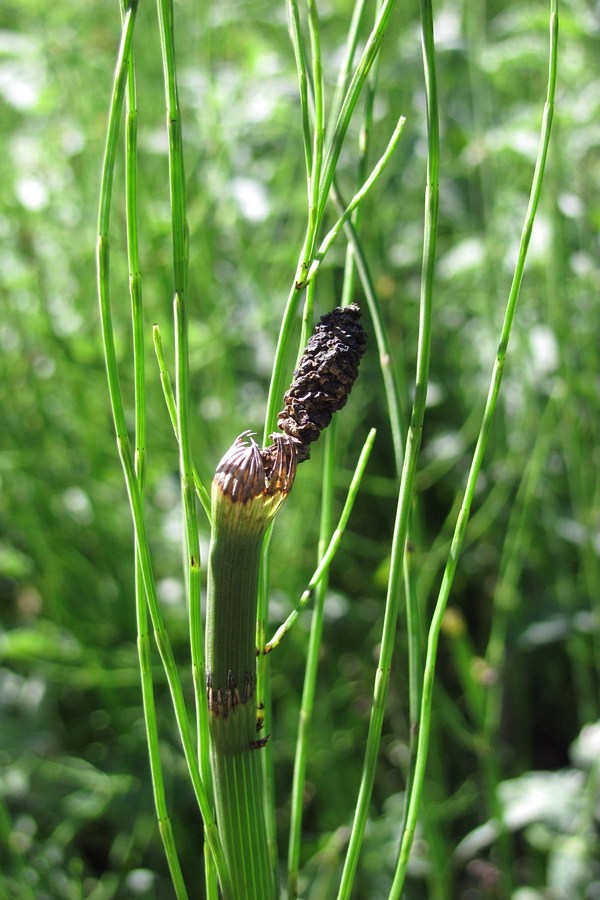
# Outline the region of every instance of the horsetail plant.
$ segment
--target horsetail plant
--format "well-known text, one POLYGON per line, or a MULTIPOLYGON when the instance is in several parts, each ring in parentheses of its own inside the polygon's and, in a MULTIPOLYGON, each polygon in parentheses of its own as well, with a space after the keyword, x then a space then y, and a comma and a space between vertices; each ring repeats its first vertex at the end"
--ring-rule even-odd
POLYGON ((334 428, 329 432, 325 454, 318 565, 296 609, 268 642, 264 631, 267 619, 268 539, 274 519, 292 489, 298 465, 310 458, 310 447, 347 401, 367 342, 358 306, 350 302, 355 272, 361 280, 375 336, 387 400, 400 483, 378 668, 358 797, 338 894, 339 900, 348 900, 353 889, 375 776, 404 577, 407 606, 412 733, 399 852, 390 898, 401 897, 422 795, 431 719, 431 705, 438 637, 495 408, 548 146, 555 79, 557 0, 551 0, 551 65, 543 132, 530 205, 488 401, 444 580, 430 627, 425 664, 421 657, 422 633, 410 571, 411 506, 424 417, 431 345, 439 175, 439 128, 432 0, 420 0, 428 125, 428 155, 418 348, 414 403, 408 424, 395 377, 391 351, 357 228, 356 209, 382 173, 401 134, 405 119, 401 116, 385 152, 368 177, 364 163, 351 204, 343 203, 335 174, 341 150, 362 89, 376 78, 376 61, 396 0, 381 0, 376 5, 372 30, 356 64, 359 25, 368 4, 357 0, 330 115, 326 122, 317 2, 306 0, 309 53, 303 41, 298 0, 288 0, 292 40, 298 71, 308 195, 306 232, 283 314, 269 389, 262 449, 248 430, 239 436, 218 464, 209 496, 194 466, 191 447, 188 330, 188 240, 181 124, 176 79, 172 5, 170 0, 157 0, 169 137, 175 349, 174 389, 165 360, 159 328, 154 326, 154 342, 166 404, 178 444, 185 531, 186 577, 195 709, 195 746, 182 685, 160 609, 144 516, 145 412, 140 275, 137 248, 133 34, 138 3, 122 2, 123 22, 102 174, 98 232, 98 289, 107 374, 116 435, 134 520, 140 662, 153 787, 160 829, 178 900, 187 897, 168 814, 160 765, 147 618, 148 612, 170 691, 184 756, 204 824, 205 879, 207 900, 245 900, 276 900, 278 883, 268 715, 261 702, 268 691, 267 655, 277 646, 314 591, 315 601, 295 762, 288 861, 288 896, 297 897, 308 726, 315 693, 316 671, 328 567, 349 516, 374 438, 372 430, 364 445, 337 528, 333 528, 334 428), (126 95, 128 103, 127 159, 127 218, 134 344, 136 445, 132 451, 120 385, 109 289, 109 224, 119 122, 126 95), (310 339, 316 278, 329 248, 342 229, 349 240, 342 305, 323 316, 310 339), (206 627, 203 641, 200 596, 200 556, 196 497, 200 500, 211 526, 207 579, 206 627), (278 414, 300 298, 304 301, 302 342, 307 344, 278 414), (325 238, 321 237, 326 208, 333 197, 340 217, 325 238))
MULTIPOLYGON (((210 500, 191 458, 189 416, 189 367, 187 337, 188 249, 181 128, 175 64, 173 13, 169 0, 158 0, 158 10, 169 134, 169 176, 171 193, 175 343, 175 377, 173 385, 166 364, 158 324, 152 329, 162 387, 179 448, 187 565, 186 575, 196 719, 196 752, 181 683, 160 609, 143 510, 142 482, 138 483, 135 463, 145 461, 145 446, 134 453, 129 440, 116 351, 109 280, 109 232, 119 121, 127 89, 132 99, 126 158, 133 169, 135 114, 133 39, 138 3, 123 3, 122 39, 115 75, 102 173, 98 230, 98 289, 109 392, 119 449, 134 521, 141 607, 145 597, 156 641, 168 681, 186 762, 204 822, 206 893, 213 900, 220 890, 224 898, 267 898, 276 894, 276 861, 273 851, 273 807, 264 805, 270 769, 257 752, 267 741, 258 733, 263 720, 254 693, 265 664, 257 671, 257 598, 265 593, 258 580, 265 533, 291 488, 297 464, 310 458, 309 446, 346 402, 366 343, 358 307, 351 304, 324 316, 300 363, 296 380, 284 398, 285 408, 276 415, 284 360, 289 353, 292 319, 313 257, 328 187, 321 179, 322 134, 317 140, 311 168, 312 193, 315 203, 298 269, 284 315, 265 418, 284 432, 261 451, 247 433, 238 438, 217 469, 210 500), (205 647, 200 641, 199 548, 193 488, 211 521, 205 647)), ((165 803, 148 662, 148 633, 141 608, 139 633, 147 727, 155 801, 164 846, 178 899, 187 897, 165 803)), ((373 429, 364 445, 340 520, 299 609, 324 577, 349 516, 374 439, 373 429)), ((137 337, 141 332, 141 278, 136 257, 132 256, 131 272, 133 329, 137 337)), ((359 62, 346 99, 353 108, 373 59, 370 54, 359 62)), ((328 152, 329 167, 339 157, 350 110, 335 128, 328 152)), ((137 248, 136 191, 132 180, 127 209, 130 245, 137 248)), ((352 209, 373 186, 385 167, 381 163, 353 202, 352 209)), ((318 18, 315 3, 311 4, 311 36, 318 53, 318 18)), ((136 391, 136 421, 145 421, 145 392, 136 391)), ((143 373, 141 343, 137 338, 133 348, 136 372, 143 373)), ((315 286, 313 270, 304 320, 308 326, 315 286)), ((378 48, 383 32, 375 28, 368 43, 372 52, 378 48)), ((260 640, 259 664, 276 643, 260 640)), ((383 157, 388 161, 399 136, 398 131, 383 157)), ((321 262, 332 241, 318 253, 321 262)))
POLYGON ((256 622, 262 545, 268 528, 292 488, 298 464, 310 458, 309 446, 329 424, 334 413, 345 405, 358 372, 359 363, 366 346, 366 335, 359 321, 360 309, 354 304, 346 308, 338 308, 322 317, 302 356, 277 423, 284 433, 271 435, 272 443, 261 450, 249 432, 239 436, 218 465, 211 488, 211 537, 208 568, 206 636, 206 687, 209 721, 212 779, 217 819, 235 897, 262 900, 276 896, 276 880, 269 856, 264 807, 263 769, 258 752, 269 739, 262 734, 264 723, 261 704, 256 700, 256 622))

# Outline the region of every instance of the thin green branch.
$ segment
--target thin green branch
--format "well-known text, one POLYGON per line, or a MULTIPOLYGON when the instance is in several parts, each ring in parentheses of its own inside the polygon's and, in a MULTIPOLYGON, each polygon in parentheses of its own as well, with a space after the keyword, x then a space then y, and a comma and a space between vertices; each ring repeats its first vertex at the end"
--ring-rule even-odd
MULTIPOLYGON (((303 803, 309 742, 309 733, 312 720, 323 626, 324 608, 328 585, 328 578, 326 573, 317 586, 308 647, 294 760, 294 767, 290 806, 290 827, 288 849, 288 900, 294 900, 298 895, 298 882, 302 829, 303 803)), ((334 477, 337 422, 333 421, 327 430, 324 454, 320 531, 317 557, 322 558, 331 534, 334 485, 334 477)))
MULTIPOLYGON (((177 409, 170 376, 167 368, 162 345, 162 339, 159 327, 156 323, 153 327, 153 341, 159 369, 161 384, 165 401, 171 422, 176 438, 179 439, 177 423, 177 409)), ((201 479, 195 466, 191 466, 196 493, 207 516, 210 523, 210 496, 201 479)))
MULTIPOLYGON (((125 149, 127 245, 133 338, 133 357, 135 393, 135 469, 139 488, 140 500, 143 510, 146 466, 146 410, 144 332, 141 277, 139 265, 137 207, 137 112, 134 57, 132 52, 129 59, 126 100, 126 130, 125 149)), ((143 706, 154 800, 159 828, 177 900, 187 900, 187 892, 183 878, 172 827, 167 808, 160 752, 152 670, 147 604, 139 555, 136 547, 135 588, 138 655, 140 668, 143 706)), ((125 8, 122 2, 121 13, 124 18, 125 8)))
POLYGON ((290 26, 290 35, 294 52, 298 76, 303 139, 305 158, 307 182, 310 190, 310 180, 313 163, 309 105, 308 100, 308 79, 302 33, 298 8, 296 0, 288 0, 288 7, 290 26))
POLYGON ((352 17, 346 40, 344 55, 338 74, 335 91, 329 114, 329 121, 333 126, 337 121, 340 110, 350 82, 352 66, 358 45, 359 31, 366 5, 366 0, 356 0, 353 8, 352 17))
POLYGON ((361 91, 373 63, 379 52, 396 0, 387 0, 383 4, 360 60, 348 87, 333 129, 328 130, 320 188, 319 209, 317 219, 319 225, 322 220, 345 136, 361 91))
POLYGON ((383 173, 389 162, 402 133, 405 122, 405 117, 401 116, 391 137, 386 149, 369 176, 354 196, 334 225, 323 240, 315 256, 306 278, 307 285, 315 278, 328 251, 345 224, 383 173))
MULTIPOLYGON (((378 56, 369 73, 366 84, 362 119, 360 126, 358 145, 358 159, 356 184, 360 185, 364 183, 367 177, 369 161, 369 147, 373 118, 374 104, 378 78, 379 58, 378 56)), ((345 306, 350 304, 354 298, 354 290, 356 278, 356 271, 352 247, 348 244, 346 248, 346 255, 341 305, 345 306)), ((344 89, 338 93, 338 88, 341 88, 341 71, 336 90, 336 96, 332 108, 335 111, 332 116, 333 122, 337 117, 350 76, 351 60, 346 60, 347 69, 344 75, 344 89)), ((357 207, 351 218, 354 228, 358 227, 360 209, 357 207)), ((374 8, 374 15, 375 21, 381 8, 381 0, 378 0, 374 8)), ((355 15, 357 10, 363 4, 358 4, 355 8, 355 15)), ((355 47, 352 53, 353 59, 355 51, 355 47)))
MULTIPOLYGON (((400 475, 402 464, 404 425, 399 391, 386 334, 368 269, 365 255, 360 247, 357 230, 361 208, 357 207, 349 222, 342 304, 351 303, 354 291, 354 277, 357 270, 354 258, 359 257, 359 272, 372 312, 384 383, 398 475, 400 475)), ((420 706, 422 659, 422 636, 421 621, 414 569, 412 562, 414 554, 414 508, 409 517, 404 564, 404 591, 406 599, 406 614, 408 646, 410 738, 408 760, 406 770, 407 795, 412 776, 417 739, 417 725, 420 706)), ((372 67, 367 81, 363 120, 359 138, 359 182, 364 181, 368 167, 369 146, 379 66, 378 56, 372 67)), ((332 191, 339 207, 340 200, 334 178, 332 191)), ((375 16, 379 14, 382 0, 378 0, 375 16)), ((403 117, 396 128, 399 132, 404 122, 403 117)), ((403 811, 406 817, 407 806, 405 802, 403 811)))
POLYGON ((338 548, 354 504, 376 435, 375 428, 370 431, 361 452, 337 527, 332 534, 332 517, 334 482, 336 422, 333 422, 328 431, 324 457, 324 475, 322 497, 320 538, 318 552, 319 564, 297 608, 279 630, 265 650, 274 649, 292 625, 300 611, 314 592, 315 600, 306 664, 296 749, 292 789, 288 854, 288 898, 297 897, 302 830, 303 802, 309 742, 309 732, 312 720, 322 633, 325 598, 327 593, 329 567, 338 548))
POLYGON ((516 311, 528 248, 539 201, 550 139, 556 82, 558 34, 558 0, 550 0, 550 43, 547 94, 543 112, 540 141, 527 210, 521 237, 517 262, 507 303, 496 359, 493 367, 487 400, 459 515, 457 520, 449 555, 432 619, 428 638, 421 708, 421 729, 406 827, 402 840, 399 858, 390 898, 400 898, 402 890, 415 831, 424 782, 431 720, 431 710, 438 642, 443 618, 464 540, 472 502, 494 416, 502 378, 507 349, 516 311))
MULTIPOLYGON (((340 105, 340 115, 336 117, 329 143, 329 161, 331 168, 327 181, 324 170, 320 165, 318 204, 314 203, 315 176, 315 159, 313 154, 309 190, 310 204, 307 229, 294 280, 286 305, 277 344, 267 407, 264 436, 265 442, 273 429, 283 390, 284 377, 297 307, 310 265, 325 211, 325 205, 351 114, 380 46, 393 5, 391 0, 384 5, 344 98, 340 105)), ((313 618, 314 650, 311 664, 307 668, 307 678, 305 685, 307 715, 302 716, 303 723, 310 718, 310 692, 314 690, 314 685, 316 660, 320 638, 320 625, 327 578, 323 578, 318 586, 313 618)), ((298 740, 300 764, 294 780, 301 794, 304 773, 302 755, 306 746, 306 728, 302 725, 298 740)), ((313 277, 309 286, 302 338, 306 339, 309 322, 312 318, 312 298, 315 282, 313 277)), ((294 881, 297 864, 298 837, 292 836, 290 844, 290 887, 294 881)), ((308 70, 301 41, 296 37, 294 44, 297 62, 307 82, 308 70)), ((348 72, 354 53, 352 44, 356 37, 360 15, 353 19, 355 32, 349 36, 347 60, 348 72)), ((314 98, 315 146, 322 115, 319 98, 314 98)), ((316 69, 313 55, 313 79, 321 81, 320 67, 316 69)), ((388 353, 381 363, 391 369, 391 358, 388 353)), ((301 816, 297 816, 293 830, 297 836, 301 816)), ((340 76, 340 84, 347 85, 347 73, 340 76)), ((307 94, 301 101, 306 111, 308 103, 308 85, 307 94)), ((259 674, 266 661, 262 656, 259 660, 259 674)), ((315 54, 315 41, 311 34, 311 48, 315 54)), ((325 552, 327 540, 321 548, 321 553, 325 552)), ((264 602, 266 606, 266 591, 263 586, 264 602)))
POLYGON ((324 91, 320 39, 320 30, 318 12, 316 0, 308 0, 308 16, 312 63, 312 79, 314 108, 312 165, 310 175, 308 230, 315 238, 319 227, 318 210, 324 142, 324 91))
POLYGON ((391 563, 379 660, 377 669, 367 743, 356 810, 338 896, 346 900, 350 897, 366 823, 375 775, 384 716, 401 591, 401 581, 408 524, 425 410, 431 342, 431 327, 439 187, 438 182, 439 156, 439 124, 431 2, 422 1, 423 46, 429 130, 428 135, 428 152, 419 331, 414 402, 407 437, 392 544, 391 563))
MULTIPOLYGON (((174 33, 173 26, 173 8, 171 0, 158 0, 157 4, 162 54, 169 143, 169 171, 173 252, 175 355, 177 428, 179 443, 180 476, 184 513, 187 560, 187 578, 190 642, 197 728, 197 751, 203 781, 209 794, 211 785, 209 756, 208 719, 205 690, 204 638, 201 615, 200 592, 200 555, 191 441, 189 409, 190 396, 189 379, 188 322, 188 241, 182 132, 177 83, 174 33)), ((206 867, 206 878, 210 877, 210 867, 206 867)))
POLYGON ((264 645, 264 654, 269 653, 279 645, 313 595, 316 588, 328 572, 330 566, 338 550, 357 496, 365 469, 372 449, 376 434, 376 429, 371 429, 364 444, 349 487, 344 506, 336 527, 331 535, 328 545, 320 557, 318 565, 300 599, 298 604, 282 625, 278 628, 273 637, 264 645))
POLYGON ((98 220, 97 263, 97 280, 102 336, 109 393, 119 455, 123 471, 133 518, 140 569, 154 631, 155 638, 168 681, 176 719, 189 772, 205 825, 206 838, 212 849, 225 895, 231 896, 228 875, 222 848, 208 798, 202 782, 193 746, 183 693, 169 639, 165 629, 158 601, 133 453, 127 431, 118 368, 110 298, 109 247, 110 214, 118 133, 128 72, 137 2, 132 2, 124 15, 122 35, 115 72, 102 168, 98 220))
MULTIPOLYGON (((401 474, 404 453, 404 437, 405 427, 402 420, 402 393, 397 382, 397 373, 390 343, 367 260, 362 244, 354 226, 350 220, 345 220, 344 230, 349 243, 353 251, 353 258, 366 298, 375 335, 380 367, 383 379, 397 470, 401 474)), ((345 207, 334 180, 333 193, 339 211, 345 207)))

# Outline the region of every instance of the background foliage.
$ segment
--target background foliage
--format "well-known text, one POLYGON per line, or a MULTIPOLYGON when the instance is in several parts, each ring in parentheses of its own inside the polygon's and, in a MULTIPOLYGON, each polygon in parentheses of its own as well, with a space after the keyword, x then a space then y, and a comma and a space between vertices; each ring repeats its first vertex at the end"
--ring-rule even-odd
MULTIPOLYGON (((137 672, 130 517, 112 435, 95 300, 94 246, 98 182, 112 72, 119 34, 118 6, 7 1, 0 12, 0 601, 0 894, 15 898, 27 883, 36 897, 169 897, 170 887, 154 821, 137 672)), ((440 662, 426 804, 411 871, 410 897, 499 897, 499 872, 510 860, 510 881, 530 897, 600 897, 600 863, 597 843, 600 643, 599 322, 600 120, 598 10, 583 0, 562 9, 557 108, 549 165, 493 436, 446 623, 440 662), (509 836, 499 850, 491 821, 489 789, 498 783, 509 836), (492 778, 481 710, 488 703, 498 721, 492 778)), ((296 80, 283 3, 221 1, 217 4, 175 3, 188 187, 193 317, 190 334, 196 462, 205 479, 239 431, 261 427, 277 328, 304 227, 305 191, 296 80)), ((535 159, 546 73, 547 9, 542 3, 463 4, 449 0, 435 4, 442 143, 440 223, 432 377, 418 484, 418 543, 414 553, 425 622, 435 596, 483 404, 535 159)), ((307 892, 312 898, 334 896, 362 760, 385 589, 396 484, 377 359, 371 353, 340 423, 339 498, 368 427, 379 427, 373 461, 333 571, 309 770, 305 834, 307 892)), ((414 365, 420 268, 426 127, 417 5, 400 4, 382 58, 373 134, 373 157, 383 149, 400 113, 408 119, 395 159, 366 205, 360 224, 408 404, 414 365)), ((159 321, 166 347, 172 347, 169 206, 162 84, 154 7, 142 3, 137 28, 141 260, 148 331, 159 321)), ((182 599, 177 454, 150 350, 148 507, 164 614, 184 671, 187 625, 182 599)), ((380 765, 356 897, 386 897, 397 845, 407 741, 407 678, 401 622, 380 765)), ((273 625, 285 618, 313 571, 319 499, 317 447, 279 520, 273 556, 273 625)), ((309 611, 273 657, 279 815, 283 844, 309 611)), ((170 803, 186 877, 200 892, 199 825, 158 668, 159 708, 170 803)), ((352 8, 348 0, 320 4, 328 89, 352 8)), ((113 252, 114 295, 123 359, 130 353, 125 254, 113 252)), ((338 303, 343 251, 340 243, 318 280, 318 314, 338 303)), ((350 132, 341 177, 349 194, 354 183, 357 134, 350 132)), ((123 200, 116 195, 113 248, 123 232, 123 200)))

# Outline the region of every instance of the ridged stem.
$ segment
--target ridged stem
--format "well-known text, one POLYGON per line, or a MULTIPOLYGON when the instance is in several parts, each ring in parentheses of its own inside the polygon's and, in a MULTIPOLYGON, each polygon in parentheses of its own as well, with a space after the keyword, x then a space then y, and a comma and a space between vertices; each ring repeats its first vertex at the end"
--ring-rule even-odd
POLYGON ((217 822, 232 882, 233 896, 245 900, 275 900, 276 888, 267 834, 264 805, 264 778, 260 752, 266 740, 259 733, 263 722, 257 723, 256 674, 256 620, 262 544, 269 525, 291 487, 296 467, 296 446, 287 438, 279 438, 270 451, 260 451, 254 442, 241 435, 219 464, 212 486, 212 525, 208 567, 206 639, 205 657, 211 764, 217 822))
POLYGON ((263 531, 255 527, 244 534, 245 529, 229 528, 217 519, 213 530, 209 555, 206 654, 207 670, 210 674, 212 692, 209 696, 209 723, 211 758, 217 821, 231 875, 234 897, 265 899, 275 896, 268 848, 263 805, 262 773, 260 749, 257 745, 255 681, 256 658, 255 631, 259 570, 263 531))
POLYGON ((142 501, 134 459, 134 454, 129 437, 121 388, 112 315, 110 288, 110 216, 118 135, 129 65, 137 3, 131 3, 124 16, 121 42, 116 65, 102 168, 98 218, 98 234, 96 254, 98 298, 108 387, 118 451, 124 474, 135 530, 137 555, 156 643, 166 675, 187 766, 204 823, 206 839, 210 847, 225 897, 231 897, 225 859, 206 789, 202 781, 194 752, 182 685, 158 600, 142 501))
MULTIPOLYGON (((432 701, 438 645, 443 619, 464 541, 477 482, 494 417, 503 374, 507 350, 516 312, 528 248, 539 201, 550 138, 556 81, 558 26, 558 0, 550 0, 550 42, 547 93, 543 114, 540 140, 527 211, 522 231, 517 261, 505 310, 502 329, 491 377, 486 404, 448 557, 431 622, 428 635, 421 703, 419 738, 413 782, 408 806, 406 826, 402 838, 399 857, 389 900, 399 900, 403 891, 423 790, 431 727, 432 701)), ((429 32, 433 35, 433 23, 430 7, 428 13, 429 32)), ((430 6, 423 0, 423 7, 430 6)))

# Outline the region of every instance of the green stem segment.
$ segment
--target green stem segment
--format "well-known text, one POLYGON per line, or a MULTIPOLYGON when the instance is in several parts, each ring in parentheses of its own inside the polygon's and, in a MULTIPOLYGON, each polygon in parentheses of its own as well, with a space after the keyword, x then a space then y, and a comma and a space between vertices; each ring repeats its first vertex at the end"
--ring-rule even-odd
POLYGON ((256 697, 256 620, 260 562, 263 540, 269 525, 291 488, 296 470, 296 451, 294 443, 286 437, 277 437, 271 448, 261 452, 255 442, 240 436, 219 464, 212 486, 212 529, 209 555, 206 636, 206 680, 210 741, 210 754, 217 821, 232 882, 233 896, 250 900, 270 900, 276 898, 276 883, 269 853, 265 822, 263 774, 259 752, 267 740, 259 734, 263 717, 258 716, 256 697))
MULTIPOLYGON (((550 0, 550 43, 547 93, 542 122, 540 141, 527 212, 522 232, 517 262, 505 311, 503 326, 493 369, 484 413, 463 497, 461 508, 456 523, 449 554, 429 630, 421 702, 419 739, 412 787, 407 812, 406 827, 403 834, 395 875, 389 900, 399 900, 403 891, 423 790, 431 727, 433 693, 438 645, 443 619, 464 541, 478 478, 495 413, 509 340, 514 322, 528 248, 539 201, 550 139, 557 71, 558 0, 550 0)), ((433 22, 429 17, 429 26, 432 35, 433 22)))

